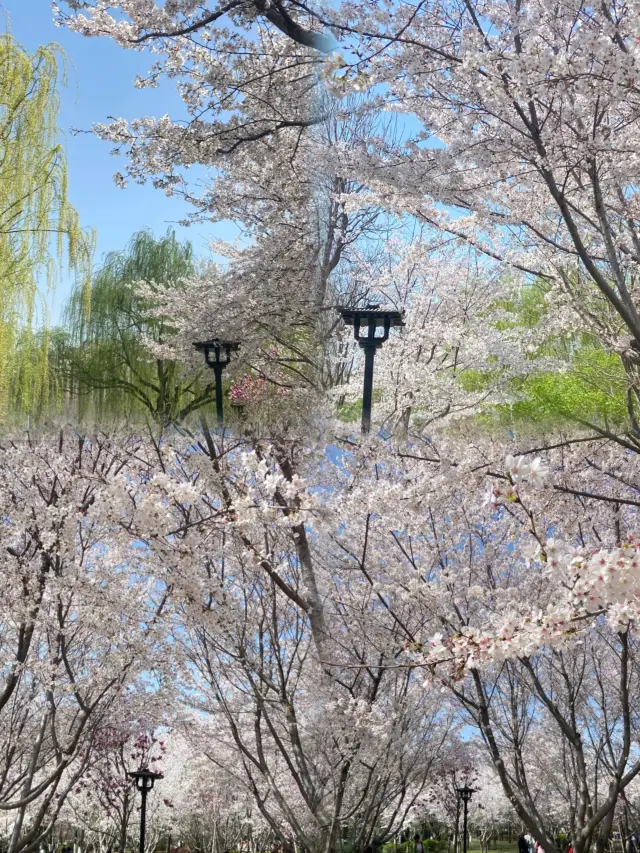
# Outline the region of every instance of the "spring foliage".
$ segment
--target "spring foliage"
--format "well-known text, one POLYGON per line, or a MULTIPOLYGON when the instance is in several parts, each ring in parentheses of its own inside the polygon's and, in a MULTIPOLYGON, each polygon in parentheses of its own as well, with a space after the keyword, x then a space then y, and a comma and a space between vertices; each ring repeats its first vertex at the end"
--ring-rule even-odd
POLYGON ((180 289, 182 280, 196 272, 191 243, 180 243, 172 231, 158 239, 145 230, 135 233, 125 250, 108 253, 94 277, 88 297, 82 282, 78 283, 66 307, 65 326, 55 344, 55 372, 70 395, 72 403, 82 417, 106 418, 124 416, 138 420, 147 418, 161 425, 183 420, 193 411, 209 404, 214 393, 213 374, 204 376, 206 382, 200 383, 198 374, 185 378, 180 361, 150 354, 149 346, 162 347, 165 339, 173 330, 174 323, 166 314, 154 312, 155 296, 180 289))
POLYGON ((56 44, 40 47, 31 56, 9 33, 0 36, 0 276, 0 409, 5 415, 10 403, 19 411, 30 412, 36 403, 49 398, 52 393, 48 368, 48 335, 34 332, 36 321, 46 321, 45 295, 54 287, 58 270, 65 261, 86 294, 89 282, 93 237, 82 230, 77 212, 69 202, 67 164, 57 125, 59 103, 58 86, 66 82, 65 57, 56 44))

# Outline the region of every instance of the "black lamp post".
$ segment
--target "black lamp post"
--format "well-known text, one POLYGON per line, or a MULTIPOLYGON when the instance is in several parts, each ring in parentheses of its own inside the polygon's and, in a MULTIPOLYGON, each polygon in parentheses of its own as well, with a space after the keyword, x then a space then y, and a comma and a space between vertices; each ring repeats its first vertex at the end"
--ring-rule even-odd
POLYGON ((137 771, 128 772, 128 776, 134 779, 137 788, 141 794, 140 844, 140 848, 139 853, 144 853, 145 849, 146 813, 146 802, 147 794, 153 789, 155 780, 163 778, 161 774, 151 771, 147 768, 142 767, 137 771))
POLYGON ((467 853, 468 823, 468 804, 470 801, 475 790, 466 785, 464 787, 456 789, 459 798, 463 804, 463 853, 467 853))
POLYGON ((364 351, 365 361, 362 419, 362 432, 366 434, 370 431, 372 400, 374 359, 376 350, 389 338, 390 327, 400 327, 404 325, 402 312, 394 310, 383 309, 376 305, 370 304, 362 308, 342 308, 338 309, 345 323, 353 326, 355 339, 364 351), (376 336, 377 327, 382 325, 382 336, 376 336), (361 327, 366 325, 366 331, 362 334, 361 327))
POLYGON ((216 385, 216 406, 218 427, 222 427, 223 421, 222 373, 230 361, 232 352, 239 349, 240 344, 236 342, 226 341, 218 339, 214 339, 207 341, 194 343, 194 347, 198 350, 204 353, 207 365, 214 370, 216 385))

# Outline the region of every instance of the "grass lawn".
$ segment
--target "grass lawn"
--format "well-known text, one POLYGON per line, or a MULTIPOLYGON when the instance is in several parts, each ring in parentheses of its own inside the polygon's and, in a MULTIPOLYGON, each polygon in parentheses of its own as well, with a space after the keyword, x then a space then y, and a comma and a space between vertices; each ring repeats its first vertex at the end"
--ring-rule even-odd
MULTIPOLYGON (((499 841, 496 843, 492 842, 489 852, 497 851, 497 853, 517 853, 517 841, 515 838, 512 842, 506 841, 499 841)), ((471 837, 468 849, 468 853, 481 853, 481 846, 479 841, 477 838, 471 837)))

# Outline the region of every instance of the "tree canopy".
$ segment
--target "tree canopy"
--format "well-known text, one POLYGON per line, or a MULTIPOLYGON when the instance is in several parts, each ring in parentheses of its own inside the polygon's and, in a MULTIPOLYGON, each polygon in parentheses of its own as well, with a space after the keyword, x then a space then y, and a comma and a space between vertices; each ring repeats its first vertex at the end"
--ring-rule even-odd
POLYGON ((125 250, 109 252, 93 276, 89 293, 80 282, 73 291, 65 309, 63 326, 54 342, 54 373, 67 392, 67 407, 72 406, 82 417, 150 419, 161 426, 183 421, 193 412, 212 403, 215 393, 213 374, 207 375, 204 368, 195 375, 186 375, 179 360, 151 353, 150 346, 162 347, 169 335, 175 331, 175 321, 164 312, 154 311, 159 297, 180 289, 185 279, 195 276, 196 266, 191 243, 179 241, 171 229, 157 240, 149 231, 143 230, 133 235, 125 250))
POLYGON ((67 161, 58 126, 59 98, 58 87, 66 83, 65 57, 59 46, 54 44, 40 47, 31 55, 7 32, 0 36, 0 245, 0 408, 6 417, 9 408, 29 413, 36 404, 49 397, 48 336, 37 332, 39 326, 47 324, 47 296, 55 286, 58 270, 66 263, 71 274, 76 277, 81 291, 87 293, 91 268, 93 235, 82 230, 78 214, 69 201, 67 161))
POLYGON ((134 814, 130 767, 165 760, 157 730, 167 731, 174 777, 158 780, 148 852, 158 848, 158 826, 198 827, 191 849, 267 849, 275 841, 285 853, 364 853, 433 820, 459 840, 460 784, 481 787, 469 815, 478 833, 503 820, 528 831, 546 853, 612 852, 614 831, 627 838, 640 812, 640 539, 640 317, 640 191, 640 2, 553 0, 312 1, 58 0, 57 19, 77 31, 153 55, 153 66, 141 87, 176 78, 189 118, 114 119, 96 131, 129 155, 125 174, 194 203, 193 220, 236 221, 246 239, 214 245, 226 262, 196 265, 189 244, 139 231, 124 250, 107 255, 88 292, 78 283, 50 350, 72 406, 70 429, 3 437, 0 453, 0 808, 14 814, 8 853, 34 853, 63 816, 92 830, 91 853, 127 843, 134 814), (206 336, 242 343, 237 362, 224 376, 244 416, 211 430, 205 419, 174 429, 211 398, 192 344, 206 336), (362 350, 375 354, 372 430, 362 435, 351 420, 373 371, 362 350), (196 190, 186 182, 191 164, 209 171, 196 190), (344 53, 324 56, 332 37, 344 53), (391 110, 412 118, 387 122, 391 110))

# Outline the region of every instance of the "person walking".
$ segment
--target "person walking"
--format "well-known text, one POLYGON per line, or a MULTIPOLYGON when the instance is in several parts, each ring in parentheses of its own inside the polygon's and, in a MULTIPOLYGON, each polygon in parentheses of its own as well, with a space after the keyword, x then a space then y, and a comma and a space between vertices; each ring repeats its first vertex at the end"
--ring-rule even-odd
POLYGON ((423 845, 419 834, 414 835, 414 853, 424 853, 423 845))
POLYGON ((529 849, 527 841, 523 833, 518 836, 518 853, 529 853, 529 849))

